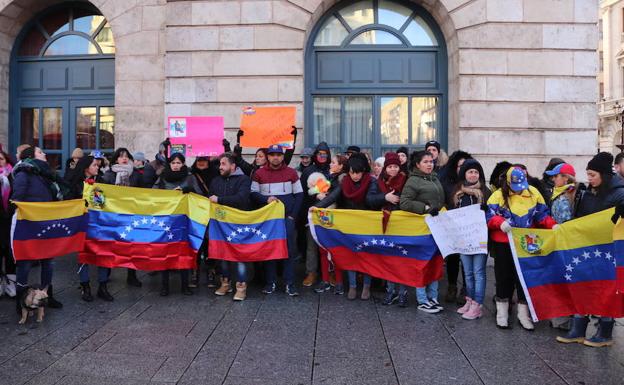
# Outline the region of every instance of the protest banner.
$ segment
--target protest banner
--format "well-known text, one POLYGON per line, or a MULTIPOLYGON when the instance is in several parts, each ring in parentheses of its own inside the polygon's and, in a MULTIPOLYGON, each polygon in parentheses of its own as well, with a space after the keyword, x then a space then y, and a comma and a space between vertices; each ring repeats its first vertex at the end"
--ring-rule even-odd
POLYGON ((425 220, 443 256, 446 257, 451 254, 464 254, 468 255, 483 254, 487 254, 488 231, 484 213, 477 204, 469 206, 447 211, 441 212, 436 217, 428 216, 425 220))
POLYGON ((224 126, 223 117, 206 117, 199 116, 195 117, 169 117, 167 133, 171 143, 171 153, 177 152, 181 153, 185 156, 215 156, 221 154, 223 151, 224 126))
POLYGON ((248 107, 243 110, 240 127, 244 134, 241 138, 241 146, 246 147, 267 147, 273 144, 279 144, 286 148, 292 148, 293 144, 293 138, 292 131, 295 124, 295 115, 296 111, 295 107, 248 107))

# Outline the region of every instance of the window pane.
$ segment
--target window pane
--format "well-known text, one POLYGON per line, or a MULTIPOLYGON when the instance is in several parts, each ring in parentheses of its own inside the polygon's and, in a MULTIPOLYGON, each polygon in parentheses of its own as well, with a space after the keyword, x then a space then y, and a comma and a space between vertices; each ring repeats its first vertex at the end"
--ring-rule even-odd
POLYGON ((314 139, 314 143, 325 141, 330 144, 336 144, 340 143, 340 98, 336 97, 314 97, 314 121, 313 125, 314 139))
POLYGON ((385 0, 380 0, 379 3, 378 16, 378 20, 380 24, 384 24, 392 27, 396 29, 400 29, 407 20, 408 17, 412 14, 412 10, 404 6, 394 2, 385 0))
POLYGON ((62 108, 43 108, 43 149, 62 149, 62 108))
POLYGON ((345 121, 344 125, 346 132, 346 143, 351 144, 372 144, 372 97, 345 97, 345 121))
POLYGON ((85 150, 90 149, 96 149, 96 107, 81 107, 76 109, 76 146, 85 150))
POLYGON ((381 141, 382 145, 394 144, 399 145, 403 145, 407 144, 408 140, 409 122, 408 118, 409 110, 408 97, 381 97, 381 119, 380 123, 381 133, 381 141))
POLYGON ((46 41, 45 37, 42 34, 37 27, 33 27, 27 34, 23 40, 20 47, 19 54, 21 56, 39 56, 40 52, 46 41))
POLYGON ((370 24, 374 24, 374 12, 372 2, 371 0, 364 0, 366 1, 361 1, 346 7, 339 11, 340 14, 351 28, 351 29, 355 29, 364 25, 370 24))
POLYGON ((339 46, 348 34, 348 32, 342 24, 336 17, 332 16, 331 18, 327 20, 321 28, 316 38, 315 42, 315 46, 339 46))
POLYGON ((113 37, 112 30, 109 23, 107 22, 102 29, 95 38, 95 40, 101 48, 103 54, 115 54, 115 43, 113 37))
POLYGON ((404 31, 404 34, 408 39, 413 46, 437 46, 437 41, 433 33, 429 27, 423 19, 417 16, 414 20, 412 20, 404 31))
POLYGON ((75 35, 66 35, 53 42, 46 50, 43 56, 72 55, 79 55, 98 54, 97 50, 93 44, 85 38, 75 35))
POLYGON ((99 131, 100 149, 114 149, 114 124, 115 122, 114 107, 100 107, 99 131))
POLYGON ((40 110, 37 108, 22 108, 21 111, 20 134, 19 144, 39 145, 39 130, 40 110))
POLYGON ((94 11, 81 9, 74 9, 74 21, 73 30, 83 32, 91 36, 93 35, 104 19, 104 16, 97 14, 94 11))
POLYGON ((413 144, 424 145, 427 141, 437 139, 438 125, 437 115, 438 101, 438 97, 412 97, 412 124, 413 136, 412 140, 413 144))
POLYGON ((360 34, 352 40, 350 44, 383 44, 398 45, 402 45, 402 43, 397 37, 390 33, 385 31, 373 30, 369 30, 371 31, 366 31, 360 34))
POLYGON ((53 12, 47 15, 42 19, 41 18, 40 23, 49 35, 52 36, 65 32, 69 31, 69 9, 64 8, 58 11, 53 12))

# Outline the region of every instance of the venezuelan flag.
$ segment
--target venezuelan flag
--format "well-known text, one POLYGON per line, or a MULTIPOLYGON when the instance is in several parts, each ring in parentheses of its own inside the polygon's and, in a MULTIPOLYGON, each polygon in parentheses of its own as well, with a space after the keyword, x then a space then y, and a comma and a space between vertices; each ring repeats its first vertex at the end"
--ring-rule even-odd
POLYGON ((255 211, 244 211, 213 203, 210 208, 210 219, 208 233, 208 258, 239 262, 248 262, 263 261, 288 258, 284 205, 280 202, 273 202, 255 211))
POLYGON ((309 214, 308 219, 313 237, 320 246, 329 252, 334 263, 343 270, 355 270, 372 276, 415 287, 422 287, 441 278, 443 270, 443 260, 423 216, 401 211, 392 211, 385 233, 382 227, 383 212, 358 210, 321 209, 315 208, 309 214))
POLYGON ((48 259, 81 251, 84 245, 87 220, 84 199, 73 200, 56 202, 14 202, 18 209, 13 218, 11 238, 14 256, 16 260, 25 260, 48 259))
POLYGON ((84 251, 79 256, 79 262, 108 267, 124 267, 142 270, 188 269, 196 267, 196 255, 203 239, 208 221, 210 203, 208 199, 194 194, 184 194, 179 191, 134 188, 101 184, 85 185, 84 197, 89 201, 89 221, 84 251))
POLYGON ((560 225, 556 230, 526 229, 513 228, 509 238, 517 270, 530 308, 535 321, 574 314, 592 314, 605 316, 620 317, 624 315, 624 294, 618 294, 616 288, 616 254, 613 238, 613 225, 610 218, 613 213, 611 209, 573 220, 560 225))
POLYGON ((624 293, 624 220, 620 219, 614 228, 613 237, 615 250, 616 266, 616 272, 617 288, 618 292, 624 293))

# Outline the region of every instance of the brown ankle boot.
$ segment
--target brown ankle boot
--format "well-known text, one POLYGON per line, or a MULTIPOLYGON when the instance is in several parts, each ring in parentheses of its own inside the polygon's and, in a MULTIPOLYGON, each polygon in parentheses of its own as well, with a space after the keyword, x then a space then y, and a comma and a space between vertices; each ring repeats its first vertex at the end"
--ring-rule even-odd
POLYGON ((236 292, 233 298, 234 301, 241 301, 245 300, 246 296, 247 283, 236 282, 236 292))
POLYGON ((361 296, 361 300, 369 300, 370 298, 370 285, 364 285, 362 291, 361 296))
POLYGON ((230 282, 228 278, 223 278, 222 276, 221 281, 221 286, 215 291, 215 295, 222 296, 226 295, 228 293, 232 292, 232 288, 230 286, 230 282))
POLYGON ((305 287, 310 287, 315 284, 316 280, 317 274, 313 272, 309 272, 311 273, 308 273, 304 280, 302 284, 305 287))

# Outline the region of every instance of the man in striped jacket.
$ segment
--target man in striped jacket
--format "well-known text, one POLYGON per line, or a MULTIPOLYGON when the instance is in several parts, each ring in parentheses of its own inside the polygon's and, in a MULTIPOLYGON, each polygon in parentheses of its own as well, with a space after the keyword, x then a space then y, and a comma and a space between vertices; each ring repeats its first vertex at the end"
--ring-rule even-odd
MULTIPOLYGON (((254 173, 251 186, 251 198, 254 202, 264 205, 279 200, 284 204, 285 208, 288 251, 289 258, 284 261, 284 279, 286 286, 285 292, 290 296, 297 296, 298 293, 294 284, 294 259, 297 253, 296 246, 295 218, 300 210, 303 198, 303 193, 297 172, 284 163, 284 149, 279 145, 272 145, 267 149, 268 163, 254 173)), ((267 285, 262 291, 266 294, 272 294, 276 288, 276 261, 267 261, 265 267, 267 285)))

